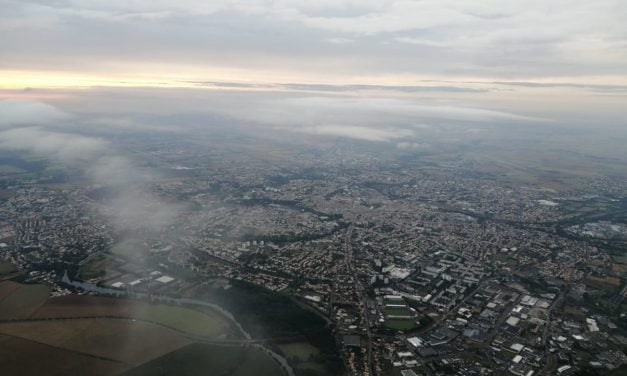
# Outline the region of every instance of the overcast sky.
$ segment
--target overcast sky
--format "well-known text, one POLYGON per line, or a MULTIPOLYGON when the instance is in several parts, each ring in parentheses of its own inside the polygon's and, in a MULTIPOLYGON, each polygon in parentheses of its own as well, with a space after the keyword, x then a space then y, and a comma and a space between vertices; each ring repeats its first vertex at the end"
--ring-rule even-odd
POLYGON ((393 97, 420 103, 424 100, 449 105, 515 113, 524 116, 543 116, 547 113, 613 113, 616 119, 623 115, 627 93, 627 7, 625 0, 377 0, 252 0, 240 1, 218 0, 0 0, 0 98, 22 97, 51 101, 72 89, 117 86, 214 90, 296 92, 333 96, 393 97))
POLYGON ((0 5, 0 65, 5 70, 59 70, 71 73, 147 77, 160 72, 175 76, 236 81, 289 81, 365 83, 398 82, 405 78, 545 79, 563 78, 567 81, 603 80, 601 76, 618 76, 624 81, 627 71, 627 4, 622 0, 424 0, 420 1, 322 0, 248 0, 244 1, 154 0, 43 0, 39 1, 1 0, 0 5))

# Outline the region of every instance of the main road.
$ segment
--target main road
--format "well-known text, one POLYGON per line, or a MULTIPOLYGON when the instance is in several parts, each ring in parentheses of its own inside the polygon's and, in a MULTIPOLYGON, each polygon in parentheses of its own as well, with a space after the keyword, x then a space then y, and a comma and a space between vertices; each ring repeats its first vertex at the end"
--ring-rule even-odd
POLYGON ((350 224, 346 232, 344 239, 344 259, 347 271, 353 278, 355 291, 359 299, 359 303, 362 311, 363 323, 365 326, 367 338, 367 363, 369 374, 374 376, 374 371, 372 359, 372 335, 370 318, 368 312, 367 298, 365 289, 358 277, 355 269, 353 263, 352 235, 353 233, 354 225, 350 224))

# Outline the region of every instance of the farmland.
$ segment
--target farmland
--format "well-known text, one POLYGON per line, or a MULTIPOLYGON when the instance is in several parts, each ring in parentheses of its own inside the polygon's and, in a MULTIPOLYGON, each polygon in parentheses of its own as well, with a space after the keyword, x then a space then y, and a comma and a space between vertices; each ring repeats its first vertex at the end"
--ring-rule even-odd
POLYGON ((127 376, 147 376, 173 374, 184 376, 191 375, 198 375, 198 369, 207 370, 208 374, 220 375, 245 376, 249 375, 266 376, 282 376, 283 372, 278 364, 272 358, 256 348, 243 348, 223 347, 199 344, 192 344, 127 372, 122 375, 127 376))
MULTIPOLYGON (((71 295, 49 298, 49 287, 41 285, 25 285, 9 281, 0 282, 0 319, 5 321, 0 323, 0 369, 11 374, 49 374, 50 369, 58 370, 59 375, 84 375, 87 368, 93 375, 112 375, 129 370, 170 354, 176 359, 181 355, 177 351, 193 343, 200 337, 221 341, 236 337, 240 334, 232 328, 229 321, 216 312, 207 309, 199 311, 183 307, 129 300, 81 295, 71 295), (35 358, 37 362, 28 361, 35 358)), ((225 370, 236 369, 236 375, 245 375, 255 371, 263 375, 281 375, 282 371, 272 358, 256 348, 240 348, 231 344, 229 348, 211 347, 211 352, 219 355, 210 361, 223 358, 225 370)), ((208 350, 183 354, 189 363, 188 367, 196 369, 206 360, 208 350)))
POLYGON ((7 296, 11 294, 12 292, 16 290, 21 286, 20 284, 9 281, 5 281, 1 283, 0 284, 0 302, 7 296))
POLYGON ((110 319, 75 319, 77 320, 38 321, 0 324, 0 333, 14 337, 32 341, 75 352, 113 360, 126 364, 137 365, 174 350, 191 342, 190 340, 176 332, 153 324, 110 319))
POLYGON ((35 313, 34 317, 38 318, 57 317, 82 317, 86 316, 99 317, 109 316, 134 318, 152 322, 194 335, 206 337, 214 337, 231 333, 230 324, 220 315, 212 311, 198 311, 182 307, 153 304, 143 302, 111 298, 82 296, 67 296, 51 299, 35 313))
POLYGON ((85 369, 89 369, 91 375, 100 376, 116 374, 127 368, 123 363, 82 354, 31 341, 0 334, 0 368, 4 374, 11 375, 65 375, 69 376, 85 374, 85 369))
POLYGON ((47 299, 49 292, 49 288, 42 285, 19 285, 15 287, 12 282, 1 282, 0 286, 5 286, 5 284, 13 284, 13 285, 7 288, 3 287, 0 290, 5 289, 12 290, 0 300, 0 319, 6 319, 27 318, 39 308, 47 299))

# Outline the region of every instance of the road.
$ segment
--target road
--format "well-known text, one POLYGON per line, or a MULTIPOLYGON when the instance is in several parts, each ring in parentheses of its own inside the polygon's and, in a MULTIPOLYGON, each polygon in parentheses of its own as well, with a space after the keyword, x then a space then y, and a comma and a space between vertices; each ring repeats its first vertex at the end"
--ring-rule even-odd
POLYGON ((352 235, 354 227, 353 224, 350 224, 346 232, 344 239, 344 252, 345 256, 344 259, 347 271, 353 278, 355 291, 359 297, 359 301, 362 311, 363 325, 365 325, 367 340, 367 362, 369 373, 370 375, 374 375, 374 371, 372 359, 372 335, 370 318, 368 312, 366 290, 359 280, 353 265, 352 235))
POLYGON ((550 327, 552 322, 551 319, 551 315, 553 311, 561 302, 564 298, 568 291, 568 289, 563 289, 560 293, 558 297, 554 300, 547 311, 547 322, 543 330, 542 340, 542 344, 544 347, 544 351, 546 359, 546 363, 542 370, 538 373, 541 375, 547 375, 551 369, 556 363, 553 361, 549 361, 550 354, 547 348, 547 341, 550 327))

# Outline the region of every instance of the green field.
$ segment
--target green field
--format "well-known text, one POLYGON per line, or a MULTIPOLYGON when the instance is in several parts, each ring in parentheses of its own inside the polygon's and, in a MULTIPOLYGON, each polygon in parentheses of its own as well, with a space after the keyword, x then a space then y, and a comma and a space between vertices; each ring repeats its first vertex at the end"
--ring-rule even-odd
POLYGON ((320 354, 315 357, 315 362, 323 367, 322 371, 316 372, 311 369, 306 370, 311 375, 336 375, 345 373, 344 365, 339 355, 336 340, 331 331, 326 325, 326 321, 309 309, 305 309, 294 303, 294 299, 284 294, 274 292, 255 285, 238 281, 231 281, 231 288, 227 290, 223 288, 212 288, 203 293, 196 291, 199 297, 207 296, 230 311, 251 335, 257 338, 287 336, 302 336, 303 340, 319 350, 320 354))
POLYGON ((493 263, 497 261, 504 263, 510 266, 516 265, 517 264, 517 260, 505 254, 496 254, 491 257, 491 260, 493 263))
POLYGON ((387 320, 384 324, 384 326, 390 329, 397 330, 407 331, 408 330, 412 330, 418 327, 418 326, 414 321, 410 320, 387 320))
POLYGON ((105 254, 100 253, 90 258, 86 263, 81 266, 79 270, 78 277, 83 280, 87 280, 95 278, 109 279, 120 273, 110 271, 110 267, 115 263, 111 258, 111 257, 105 254))
POLYGON ((192 344, 142 365, 122 374, 124 376, 147 376, 168 375, 191 376, 203 375, 258 376, 283 376, 284 372, 278 364, 270 356, 255 348, 227 347, 199 344, 192 344))
POLYGON ((385 315, 388 316, 411 316, 411 312, 408 308, 394 307, 389 307, 385 308, 385 315))
POLYGON ((385 298, 384 300, 384 304, 405 304, 405 303, 404 299, 393 299, 385 298))
POLYGON ((8 262, 0 262, 0 275, 8 274, 17 271, 17 269, 12 263, 8 262))
POLYGON ((616 255, 612 255, 611 257, 616 263, 627 264, 627 255, 620 256, 616 255))
POLYGON ((158 323, 181 331, 200 336, 207 337, 214 337, 228 332, 230 327, 229 323, 218 313, 202 312, 182 307, 161 305, 149 305, 136 312, 134 316, 141 319, 158 323))
POLYGON ((126 258, 134 258, 146 248, 143 244, 136 240, 131 239, 127 239, 122 241, 118 242, 111 247, 110 252, 114 255, 126 258))
POLYGON ((324 366, 315 359, 321 352, 315 347, 306 342, 294 342, 296 343, 283 344, 278 346, 281 352, 291 365, 297 370, 311 370, 320 373, 324 371, 324 366))

